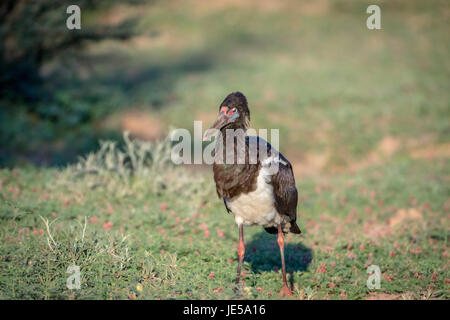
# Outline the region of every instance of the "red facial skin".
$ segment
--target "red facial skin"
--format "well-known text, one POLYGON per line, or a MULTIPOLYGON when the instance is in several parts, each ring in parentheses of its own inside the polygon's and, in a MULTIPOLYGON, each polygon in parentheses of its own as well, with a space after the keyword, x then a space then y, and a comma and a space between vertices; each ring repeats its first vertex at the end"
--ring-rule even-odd
POLYGON ((222 108, 221 106, 220 114, 226 114, 228 109, 228 107, 227 106, 223 106, 222 108))
POLYGON ((228 114, 226 115, 230 116, 234 113, 233 109, 230 109, 226 106, 222 106, 220 110, 220 114, 228 114))
POLYGON ((213 131, 212 129, 220 129, 224 123, 225 125, 229 120, 229 118, 235 114, 237 110, 234 108, 230 109, 228 106, 222 106, 220 109, 218 118, 217 119, 210 129, 207 130, 204 135, 202 141, 206 141, 213 131))

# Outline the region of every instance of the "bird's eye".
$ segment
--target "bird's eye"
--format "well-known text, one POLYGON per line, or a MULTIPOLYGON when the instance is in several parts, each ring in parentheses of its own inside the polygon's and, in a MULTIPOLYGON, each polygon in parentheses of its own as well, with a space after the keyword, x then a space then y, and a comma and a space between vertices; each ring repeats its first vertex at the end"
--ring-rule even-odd
POLYGON ((231 111, 234 113, 235 113, 237 109, 234 107, 234 109, 233 107, 231 111))

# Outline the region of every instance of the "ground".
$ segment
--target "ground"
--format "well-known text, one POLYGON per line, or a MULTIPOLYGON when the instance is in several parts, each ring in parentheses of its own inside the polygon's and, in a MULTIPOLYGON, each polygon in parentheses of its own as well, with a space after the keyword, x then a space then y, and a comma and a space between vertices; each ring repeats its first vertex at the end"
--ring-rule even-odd
MULTIPOLYGON (((236 295, 232 290, 236 271, 238 230, 231 214, 227 213, 221 201, 215 195, 212 174, 190 172, 184 168, 169 168, 174 172, 161 175, 159 180, 152 182, 152 172, 139 171, 135 176, 124 178, 113 170, 103 170, 86 165, 62 170, 16 169, 0 172, 1 213, 2 223, 0 231, 2 242, 0 248, 1 298, 68 299, 170 299, 278 298, 281 282, 279 251, 275 236, 267 234, 261 227, 245 227, 246 251, 242 289, 236 295), (66 289, 67 267, 74 264, 81 267, 81 290, 66 289)), ((359 299, 394 298, 398 299, 449 298, 448 224, 450 211, 448 159, 418 160, 405 159, 388 166, 375 166, 353 174, 338 174, 318 179, 303 179, 298 182, 300 197, 298 212, 302 236, 288 234, 286 248, 288 278, 294 289, 293 299, 359 299), (368 278, 367 267, 376 264, 381 270, 381 289, 371 291, 366 284, 368 278)))
POLYGON ((44 65, 42 72, 57 101, 65 106, 61 123, 17 108, 0 112, 3 125, 0 129, 0 298, 17 299, 232 299, 277 299, 282 286, 277 240, 258 226, 244 229, 247 246, 242 289, 236 294, 232 289, 237 263, 238 229, 215 192, 211 169, 171 166, 165 142, 132 143, 121 138, 121 130, 129 130, 132 136, 153 141, 163 139, 172 127, 192 129, 194 120, 204 120, 204 128, 212 123, 223 98, 232 91, 241 90, 249 100, 252 128, 280 128, 280 149, 293 165, 299 192, 298 221, 303 234, 287 236, 286 264, 295 299, 449 299, 450 162, 449 19, 449 1, 381 1, 382 30, 369 31, 365 24, 367 3, 356 1, 251 1, 220 1, 212 3, 192 0, 181 3, 158 1, 135 8, 128 6, 88 17, 83 21, 98 21, 114 24, 128 15, 140 14, 140 35, 125 41, 99 41, 44 65), (80 266, 81 290, 70 290, 66 288, 67 268, 74 264, 80 266), (381 289, 368 289, 368 266, 377 265, 381 272, 381 289), (112 139, 124 148, 122 154, 105 141, 100 149, 98 139, 112 139), (152 151, 152 160, 143 157, 147 149, 152 151))

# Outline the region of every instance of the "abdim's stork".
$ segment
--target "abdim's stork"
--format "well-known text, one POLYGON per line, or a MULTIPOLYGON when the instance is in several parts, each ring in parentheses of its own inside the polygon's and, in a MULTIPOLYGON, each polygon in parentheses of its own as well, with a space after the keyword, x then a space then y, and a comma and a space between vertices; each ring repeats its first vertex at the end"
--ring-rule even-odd
POLYGON ((282 295, 292 295, 286 279, 284 252, 284 234, 290 232, 298 234, 301 232, 296 223, 296 211, 298 195, 290 162, 266 141, 259 137, 249 136, 245 134, 249 126, 250 114, 245 96, 239 92, 235 92, 228 95, 219 107, 219 116, 210 129, 206 131, 203 140, 207 140, 217 129, 220 133, 216 139, 215 160, 213 166, 214 178, 218 195, 224 202, 227 211, 233 213, 239 229, 238 263, 236 285, 239 283, 245 249, 243 227, 253 225, 260 225, 269 233, 278 235, 278 242, 280 249, 283 281, 284 285, 280 293, 282 295), (252 146, 256 146, 257 160, 251 162, 252 156, 252 146), (227 155, 231 153, 233 158, 231 164, 227 155), (239 162, 239 154, 244 155, 239 162), (244 134, 236 134, 236 132, 244 132, 244 134), (222 149, 218 148, 220 142, 222 149))

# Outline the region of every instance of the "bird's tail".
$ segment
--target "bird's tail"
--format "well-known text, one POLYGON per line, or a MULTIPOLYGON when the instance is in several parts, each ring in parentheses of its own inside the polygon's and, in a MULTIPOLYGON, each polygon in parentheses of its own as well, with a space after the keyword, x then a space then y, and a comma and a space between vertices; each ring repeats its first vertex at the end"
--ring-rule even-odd
MULTIPOLYGON (((293 233, 296 234, 301 234, 301 231, 296 223, 296 221, 291 221, 290 223, 290 227, 289 232, 293 233)), ((277 234, 278 232, 278 231, 277 227, 265 227, 266 232, 270 233, 271 234, 277 234)), ((282 232, 287 233, 288 232, 285 228, 282 232)))
POLYGON ((297 234, 301 234, 301 231, 298 226, 296 222, 295 221, 291 221, 290 233, 291 232, 297 234))

